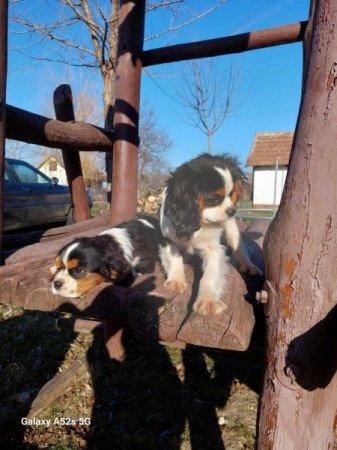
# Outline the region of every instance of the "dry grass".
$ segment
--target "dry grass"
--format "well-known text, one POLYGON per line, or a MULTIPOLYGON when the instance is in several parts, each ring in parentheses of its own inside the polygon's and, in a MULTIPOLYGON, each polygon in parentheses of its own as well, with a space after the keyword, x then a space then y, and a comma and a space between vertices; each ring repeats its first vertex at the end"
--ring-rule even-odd
POLYGON ((164 347, 156 343, 147 343, 136 341, 130 336, 125 337, 127 356, 123 364, 108 360, 100 331, 94 335, 78 334, 68 330, 60 330, 57 325, 58 314, 25 312, 21 309, 1 306, 1 321, 0 340, 6 344, 0 350, 1 369, 0 402, 0 413, 5 416, 8 412, 33 399, 41 387, 59 371, 64 369, 86 351, 92 374, 86 374, 75 380, 73 387, 36 417, 52 421, 47 425, 21 427, 12 440, 6 444, 6 448, 93 449, 175 449, 179 450, 198 449, 251 449, 254 445, 259 383, 261 372, 261 359, 248 361, 222 352, 206 352, 196 348, 181 350, 164 347), (80 423, 81 419, 89 418, 91 423, 80 423), (62 424, 62 419, 68 419, 67 424, 62 424))
POLYGON ((37 416, 41 420, 49 420, 51 424, 21 427, 5 445, 6 450, 23 448, 64 450, 77 449, 152 450, 158 449, 183 450, 237 450, 254 448, 259 385, 261 376, 262 352, 243 358, 237 354, 211 351, 194 347, 184 350, 167 348, 155 343, 138 342, 130 336, 125 336, 126 360, 122 363, 108 360, 100 331, 92 335, 59 329, 57 323, 60 314, 25 312, 19 308, 0 306, 0 339, 3 344, 0 348, 0 399, 0 420, 10 412, 21 406, 21 417, 29 412, 29 405, 43 385, 58 372, 65 370, 85 352, 90 365, 91 374, 86 373, 75 380, 71 389, 37 416))

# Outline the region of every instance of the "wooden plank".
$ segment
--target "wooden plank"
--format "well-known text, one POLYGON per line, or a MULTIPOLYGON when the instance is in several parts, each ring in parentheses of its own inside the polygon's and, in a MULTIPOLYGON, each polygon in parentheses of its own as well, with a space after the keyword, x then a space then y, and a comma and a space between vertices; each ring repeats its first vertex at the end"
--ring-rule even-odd
MULTIPOLYGON (((40 242, 30 245, 19 250, 6 259, 6 267, 4 267, 0 273, 0 283, 2 277, 6 276, 7 270, 10 270, 16 264, 26 264, 29 260, 28 271, 31 264, 35 262, 38 264, 38 260, 45 261, 53 261, 58 252, 63 246, 72 241, 75 237, 88 236, 93 236, 98 234, 102 231, 110 228, 110 226, 102 225, 95 227, 91 227, 89 230, 86 226, 82 231, 80 226, 78 230, 73 228, 71 233, 64 233, 60 232, 58 235, 52 236, 46 236, 46 238, 41 238, 40 242)), ((85 221, 80 223, 86 223, 85 221)))
POLYGON ((30 400, 25 403, 4 416, 0 421, 0 429, 1 441, 6 445, 10 438, 21 425, 21 419, 24 417, 28 419, 36 418, 46 408, 53 402, 63 395, 73 385, 77 378, 82 376, 89 371, 89 367, 86 356, 86 354, 72 363, 69 368, 62 372, 58 373, 42 387, 31 404, 30 400))
POLYGON ((5 148, 6 120, 6 111, 5 107, 6 103, 6 90, 7 68, 7 38, 8 16, 8 0, 3 0, 0 4, 0 265, 3 265, 3 231, 4 197, 4 170, 5 148))
MULTIPOLYGON (((203 316, 190 311, 188 316, 185 320, 177 336, 178 340, 188 343, 215 348, 243 351, 247 350, 255 322, 254 312, 252 306, 255 300, 255 294, 261 287, 262 282, 261 277, 248 277, 239 273, 235 266, 235 261, 232 261, 227 279, 227 292, 224 297, 224 301, 228 308, 221 314, 214 316, 203 316)), ((264 234, 269 225, 270 221, 263 220, 252 225, 246 232, 242 233, 247 251, 252 261, 262 270, 264 269, 261 248, 262 242, 261 238, 264 234)))
POLYGON ((97 234, 104 229, 111 227, 109 224, 110 217, 107 211, 106 213, 98 217, 74 224, 50 229, 42 232, 30 232, 11 235, 6 235, 5 238, 6 247, 12 247, 17 243, 22 243, 28 246, 18 250, 6 259, 6 265, 18 262, 24 262, 30 259, 33 252, 35 258, 44 257, 46 254, 46 249, 43 243, 50 241, 56 241, 63 238, 69 238, 65 241, 59 241, 51 251, 57 252, 57 248, 61 248, 61 242, 65 242, 73 239, 77 236, 83 235, 93 235, 97 234), (30 240, 34 240, 33 245, 28 245, 30 240))
MULTIPOLYGON (((189 313, 194 299, 197 279, 192 266, 185 266, 189 287, 185 293, 180 295, 163 287, 165 277, 158 266, 154 273, 146 276, 139 276, 131 288, 104 284, 91 291, 86 297, 79 299, 69 299, 52 295, 50 291, 50 278, 49 269, 59 248, 72 238, 68 236, 59 240, 38 244, 26 250, 26 258, 12 262, 0 269, 0 301, 7 304, 20 305, 27 309, 51 311, 56 310, 68 311, 77 316, 90 317, 99 320, 109 320, 120 325, 128 324, 136 336, 142 339, 169 342, 179 341, 220 348, 247 349, 254 320, 252 306, 242 299, 248 295, 253 298, 256 290, 261 289, 261 277, 244 277, 232 266, 228 278, 228 289, 222 299, 229 307, 222 315, 204 318, 189 313), (195 330, 195 325, 201 321, 200 330, 195 330), (243 318, 240 324, 238 318, 241 313, 243 318), (193 333, 187 330, 193 328, 193 333), (190 320, 192 325, 187 325, 190 320)), ((265 233, 269 221, 264 221, 263 225, 259 224, 244 234, 250 255, 255 263, 262 268, 263 263, 261 247, 255 242, 265 233)))
POLYGON ((269 449, 328 449, 334 447, 334 433, 337 398, 337 280, 335 271, 337 242, 337 155, 336 151, 337 131, 337 64, 336 59, 337 37, 337 0, 317 0, 312 17, 312 30, 307 35, 310 41, 305 44, 307 61, 303 64, 307 71, 304 81, 303 95, 283 197, 276 217, 271 226, 265 241, 266 273, 266 288, 270 298, 266 306, 267 320, 267 334, 266 369, 260 410, 258 448, 269 449))
MULTIPOLYGON (((91 217, 81 165, 79 150, 70 152, 66 149, 62 149, 62 154, 72 201, 73 209, 73 215, 75 222, 80 222, 88 219, 91 217)), ((71 89, 69 85, 61 85, 54 91, 53 100, 56 118, 64 122, 75 121, 75 117, 71 89)))
POLYGON ((54 148, 60 148, 77 151, 79 147, 83 151, 111 151, 111 146, 115 138, 114 132, 83 122, 70 122, 66 123, 39 115, 10 105, 6 105, 6 115, 7 121, 6 138, 43 146, 54 148))
POLYGON ((254 50, 278 45, 282 45, 302 41, 307 23, 303 22, 295 23, 238 35, 190 43, 171 46, 144 51, 142 58, 143 67, 159 64, 199 58, 203 58, 254 50))
POLYGON ((69 317, 65 318, 60 318, 57 322, 57 326, 62 329, 69 329, 75 332, 84 333, 91 333, 100 329, 104 330, 103 329, 103 323, 100 321, 84 319, 73 317, 69 317))

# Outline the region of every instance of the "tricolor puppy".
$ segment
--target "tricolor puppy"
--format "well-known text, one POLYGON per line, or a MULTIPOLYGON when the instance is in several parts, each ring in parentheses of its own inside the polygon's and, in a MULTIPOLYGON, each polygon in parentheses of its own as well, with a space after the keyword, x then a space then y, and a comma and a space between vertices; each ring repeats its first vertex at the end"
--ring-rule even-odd
POLYGON ((79 237, 61 249, 51 270, 53 277, 51 289, 53 294, 71 298, 82 297, 94 287, 104 282, 120 282, 127 279, 137 273, 153 273, 159 253, 159 246, 165 242, 160 230, 159 221, 151 216, 146 218, 123 223, 115 227, 105 231, 94 237, 79 237))
POLYGON ((180 166, 171 176, 168 181, 160 213, 160 224, 163 235, 171 241, 170 245, 162 248, 162 263, 167 275, 166 286, 174 290, 183 291, 186 287, 186 281, 181 253, 199 253, 203 263, 203 272, 197 297, 193 307, 195 312, 206 315, 214 315, 222 312, 226 307, 221 298, 224 291, 228 264, 226 260, 225 250, 220 241, 224 232, 228 244, 239 264, 240 270, 254 275, 260 273, 259 269, 250 261, 241 243, 240 234, 234 217, 236 210, 235 206, 240 197, 247 182, 245 175, 239 167, 236 159, 230 155, 214 156, 207 154, 203 154, 198 157, 180 166))

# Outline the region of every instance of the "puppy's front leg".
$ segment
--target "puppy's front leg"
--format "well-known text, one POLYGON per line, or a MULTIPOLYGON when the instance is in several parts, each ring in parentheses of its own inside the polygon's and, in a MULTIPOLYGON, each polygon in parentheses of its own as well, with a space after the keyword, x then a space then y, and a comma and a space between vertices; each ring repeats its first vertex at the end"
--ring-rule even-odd
POLYGON ((164 286, 172 290, 178 291, 180 294, 186 290, 187 286, 184 270, 183 258, 178 248, 175 244, 171 242, 167 242, 167 245, 164 246, 160 246, 160 250, 159 252, 162 265, 167 276, 164 286))
POLYGON ((196 313, 206 315, 214 315, 223 312, 227 307, 221 300, 222 295, 224 290, 227 272, 227 259, 223 247, 218 244, 215 246, 207 247, 200 249, 203 262, 203 275, 200 281, 199 289, 197 298, 193 306, 193 309, 196 313))
POLYGON ((228 244, 232 251, 235 258, 239 265, 239 271, 251 275, 262 275, 261 271, 250 259, 247 253, 241 238, 240 232, 234 217, 224 222, 223 227, 228 244))

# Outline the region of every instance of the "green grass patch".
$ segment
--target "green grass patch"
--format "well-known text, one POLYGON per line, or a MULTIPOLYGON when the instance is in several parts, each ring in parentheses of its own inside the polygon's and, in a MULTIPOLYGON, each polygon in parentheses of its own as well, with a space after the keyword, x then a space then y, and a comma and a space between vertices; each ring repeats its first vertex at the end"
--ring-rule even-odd
POLYGON ((0 386, 0 419, 13 410, 32 401, 44 384, 60 371, 64 370, 83 353, 87 354, 91 370, 75 380, 72 387, 60 398, 39 414, 38 419, 50 419, 52 426, 26 426, 7 448, 19 448, 22 443, 33 448, 64 449, 80 449, 89 448, 122 450, 147 449, 227 449, 254 448, 257 402, 262 363, 262 354, 257 358, 248 359, 236 354, 201 349, 194 347, 184 350, 165 347, 156 343, 138 341, 126 333, 124 343, 126 350, 126 359, 122 364, 108 359, 101 333, 92 335, 59 329, 57 321, 61 314, 36 312, 25 312, 20 309, 0 306, 1 318, 0 338, 4 345, 0 347, 0 374, 2 382, 0 386), (52 423, 58 418, 72 418, 76 424, 62 425, 52 423), (80 424, 80 418, 90 418, 91 424, 80 424))
POLYGON ((103 211, 107 210, 107 206, 108 206, 107 202, 103 202, 94 202, 92 207, 91 209, 91 213, 92 217, 96 217, 100 215, 101 215, 102 211, 103 211))

